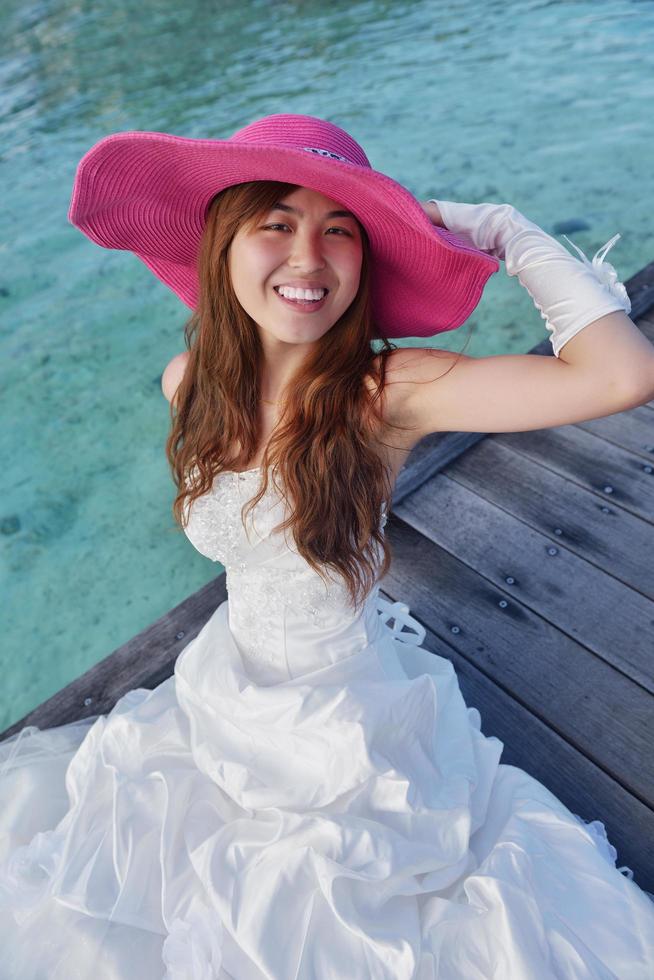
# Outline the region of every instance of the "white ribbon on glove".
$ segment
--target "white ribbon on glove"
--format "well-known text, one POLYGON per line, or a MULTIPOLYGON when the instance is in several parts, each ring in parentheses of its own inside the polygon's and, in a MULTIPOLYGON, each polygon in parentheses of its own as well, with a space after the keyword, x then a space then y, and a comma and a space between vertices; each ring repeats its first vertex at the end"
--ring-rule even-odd
POLYGON ((591 262, 577 246, 564 236, 581 257, 581 262, 560 243, 510 205, 489 203, 471 204, 431 200, 438 207, 446 228, 455 234, 463 234, 478 248, 504 260, 508 276, 517 276, 521 284, 528 292, 546 323, 554 354, 558 357, 563 346, 582 329, 606 314, 619 310, 629 313, 632 309, 629 297, 613 266, 604 260, 607 253, 621 236, 617 234, 598 250, 591 262))

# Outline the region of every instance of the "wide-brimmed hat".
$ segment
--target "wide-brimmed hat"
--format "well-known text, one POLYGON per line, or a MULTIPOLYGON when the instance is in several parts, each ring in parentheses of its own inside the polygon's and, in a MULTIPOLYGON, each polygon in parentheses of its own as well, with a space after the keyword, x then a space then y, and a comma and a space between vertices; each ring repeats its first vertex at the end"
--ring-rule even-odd
POLYGON ((406 336, 425 337, 460 327, 477 305, 489 277, 499 269, 499 261, 453 233, 433 225, 413 193, 390 177, 373 169, 361 146, 339 126, 316 117, 296 114, 271 114, 248 125, 227 139, 197 139, 146 131, 121 132, 104 137, 85 154, 78 165, 68 219, 95 243, 106 248, 130 250, 191 309, 195 308, 199 293, 197 260, 208 204, 224 188, 247 181, 272 180, 305 186, 340 202, 357 217, 368 233, 372 255, 370 275, 372 313, 380 334, 393 338, 406 336))

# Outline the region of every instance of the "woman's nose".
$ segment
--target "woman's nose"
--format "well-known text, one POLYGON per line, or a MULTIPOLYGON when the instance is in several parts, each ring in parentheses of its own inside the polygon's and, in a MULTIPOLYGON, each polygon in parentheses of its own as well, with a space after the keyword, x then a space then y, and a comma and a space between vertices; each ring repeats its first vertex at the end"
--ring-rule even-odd
POLYGON ((293 237, 293 243, 291 259, 291 264, 297 266, 309 269, 320 268, 324 265, 323 246, 322 233, 316 234, 309 232, 298 232, 293 237))

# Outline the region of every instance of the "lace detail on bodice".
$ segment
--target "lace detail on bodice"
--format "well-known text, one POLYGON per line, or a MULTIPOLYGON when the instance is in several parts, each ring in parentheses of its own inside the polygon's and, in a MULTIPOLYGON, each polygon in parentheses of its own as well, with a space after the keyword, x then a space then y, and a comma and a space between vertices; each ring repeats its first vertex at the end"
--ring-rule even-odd
MULTIPOLYGON (((295 626, 300 622, 317 631, 331 624, 355 617, 345 584, 327 569, 322 569, 327 582, 299 555, 290 530, 273 533, 273 528, 285 519, 285 500, 271 480, 264 496, 243 522, 241 509, 254 495, 262 475, 261 468, 239 472, 225 471, 217 475, 209 492, 193 501, 185 533, 197 550, 207 557, 224 565, 230 609, 230 623, 241 647, 248 656, 268 665, 277 664, 286 646, 283 634, 287 617, 292 616, 295 626)), ((387 514, 384 506, 380 518, 380 528, 386 526, 387 514)), ((379 592, 378 584, 367 599, 379 592)))

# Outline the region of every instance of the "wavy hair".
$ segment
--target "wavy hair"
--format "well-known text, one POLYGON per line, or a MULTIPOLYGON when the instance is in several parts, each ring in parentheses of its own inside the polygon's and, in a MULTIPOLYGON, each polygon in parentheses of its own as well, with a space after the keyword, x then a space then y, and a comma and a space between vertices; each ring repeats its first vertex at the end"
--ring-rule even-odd
MULTIPOLYGON (((358 292, 347 310, 315 344, 287 389, 282 413, 265 448, 259 492, 241 508, 242 520, 267 492, 270 469, 277 487, 292 504, 289 517, 274 530, 291 529, 298 552, 322 578, 325 567, 340 575, 355 608, 391 565, 391 549, 380 527, 381 506, 391 506, 390 468, 380 457, 381 434, 386 426, 406 429, 383 418, 381 408, 386 375, 386 358, 397 346, 383 336, 380 350, 375 351, 370 341, 377 339, 370 306, 370 244, 364 227, 359 223, 363 244, 362 265, 358 292)), ((171 404, 171 427, 165 449, 178 492, 172 507, 177 525, 186 527, 191 501, 209 491, 217 473, 245 469, 259 446, 258 417, 263 353, 256 323, 243 309, 234 292, 228 267, 228 249, 239 228, 264 216, 276 202, 299 186, 275 181, 253 181, 226 188, 209 203, 198 259, 200 288, 198 304, 183 329, 189 355, 184 375, 171 404)))

